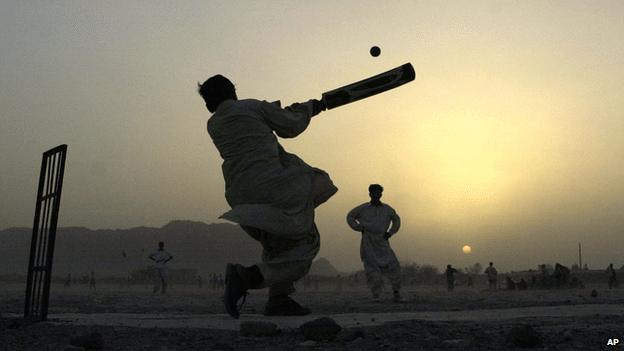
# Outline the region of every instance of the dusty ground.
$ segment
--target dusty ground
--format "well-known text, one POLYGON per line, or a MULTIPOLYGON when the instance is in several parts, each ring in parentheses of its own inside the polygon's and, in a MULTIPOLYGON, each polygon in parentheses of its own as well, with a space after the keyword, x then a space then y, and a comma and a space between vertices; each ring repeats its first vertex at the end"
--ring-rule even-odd
MULTIPOLYGON (((242 337, 235 331, 198 328, 145 328, 63 325, 44 323, 29 325, 17 324, 15 319, 8 317, 8 313, 21 313, 23 308, 23 286, 3 285, 0 289, 0 350, 62 350, 68 345, 71 337, 97 331, 103 335, 105 350, 195 350, 218 349, 232 350, 271 349, 348 349, 376 350, 380 348, 414 350, 497 350, 514 348, 505 338, 511 327, 526 323, 542 334, 543 346, 537 349, 593 350, 614 349, 606 343, 611 338, 624 339, 624 317, 615 306, 624 304, 624 289, 610 291, 600 287, 590 287, 579 290, 556 290, 502 291, 490 292, 477 289, 459 289, 450 294, 441 287, 407 288, 404 294, 407 302, 402 304, 391 303, 389 294, 383 303, 373 303, 366 290, 348 291, 301 291, 296 295, 298 300, 319 315, 344 313, 426 311, 473 311, 535 306, 569 306, 585 304, 614 304, 614 313, 561 317, 528 317, 499 320, 445 321, 410 320, 348 329, 339 335, 337 341, 316 343, 311 346, 303 346, 304 336, 296 329, 284 329, 279 335, 271 337, 242 337), (361 331, 361 337, 354 340, 351 336, 356 329, 361 331), (598 289, 598 298, 589 297, 592 288, 598 289)), ((127 287, 109 286, 90 291, 82 287, 53 286, 49 313, 154 313, 207 315, 224 313, 219 292, 188 287, 175 287, 165 296, 151 294, 149 287, 127 287)), ((262 312, 266 291, 257 291, 250 296, 243 313, 257 314, 262 312)))

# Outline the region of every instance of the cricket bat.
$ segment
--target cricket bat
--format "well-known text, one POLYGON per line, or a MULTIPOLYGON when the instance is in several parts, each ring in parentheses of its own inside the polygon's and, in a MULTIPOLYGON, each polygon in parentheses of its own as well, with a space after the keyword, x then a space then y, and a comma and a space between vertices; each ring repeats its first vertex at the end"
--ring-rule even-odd
POLYGON ((410 62, 406 64, 366 79, 335 89, 322 94, 322 99, 327 109, 331 109, 353 102, 387 91, 407 83, 415 79, 415 72, 410 62))

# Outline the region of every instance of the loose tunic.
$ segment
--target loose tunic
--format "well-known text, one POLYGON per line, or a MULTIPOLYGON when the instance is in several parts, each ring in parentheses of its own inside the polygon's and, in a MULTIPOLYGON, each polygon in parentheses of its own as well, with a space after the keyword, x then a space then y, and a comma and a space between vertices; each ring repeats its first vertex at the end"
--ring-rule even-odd
POLYGON ((167 251, 163 250, 157 250, 150 254, 149 258, 153 259, 155 261, 154 268, 159 269, 166 269, 168 260, 172 258, 172 257, 167 251))
POLYGON ((367 202, 351 210, 347 216, 347 222, 352 229, 358 231, 362 232, 360 254, 364 267, 368 271, 378 271, 381 269, 395 270, 399 268, 399 262, 388 241, 384 236, 386 232, 390 235, 396 234, 400 227, 400 218, 396 212, 391 206, 384 204, 377 206, 367 202), (392 227, 388 228, 392 222, 392 227))
POLYGON ((294 246, 290 256, 302 258, 316 255, 319 248, 319 238, 314 226, 314 208, 329 199, 337 190, 326 172, 312 167, 293 154, 286 152, 279 143, 275 134, 284 138, 296 137, 306 129, 312 116, 312 103, 294 104, 284 109, 275 104, 252 99, 243 100, 227 100, 221 103, 208 121, 207 126, 208 132, 223 159, 222 170, 225 182, 225 197, 232 209, 220 217, 237 223, 243 226, 253 227, 290 241, 300 242, 294 246))
POLYGON ((488 266, 485 270, 485 272, 487 276, 489 281, 496 281, 497 279, 497 269, 492 266, 488 266))

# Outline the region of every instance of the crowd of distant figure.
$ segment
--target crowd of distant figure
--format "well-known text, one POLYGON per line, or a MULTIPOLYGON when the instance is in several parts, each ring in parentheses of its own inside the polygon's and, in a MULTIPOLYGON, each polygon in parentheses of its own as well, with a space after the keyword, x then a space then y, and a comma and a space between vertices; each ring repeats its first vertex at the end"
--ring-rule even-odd
MULTIPOLYGON (((483 272, 482 276, 486 277, 489 291, 498 289, 509 290, 545 289, 570 288, 584 288, 584 283, 575 272, 557 262, 554 267, 541 264, 536 271, 530 270, 515 280, 510 274, 505 274, 504 281, 504 286, 499 286, 498 272, 491 261, 483 272)), ((356 289, 365 285, 368 278, 366 272, 361 271, 346 275, 338 274, 334 276, 307 275, 297 282, 297 286, 304 291, 334 290, 339 291, 356 289)), ((164 250, 164 244, 160 241, 159 250, 148 256, 156 263, 151 273, 154 284, 153 293, 160 291, 164 294, 167 286, 171 285, 166 263, 174 257, 164 250)), ((417 285, 422 284, 435 285, 438 280, 435 277, 440 275, 434 266, 408 266, 403 271, 402 279, 406 285, 417 285)), ((448 292, 454 291, 456 284, 456 275, 462 275, 461 284, 471 289, 475 286, 474 278, 480 275, 480 267, 461 271, 449 264, 441 275, 445 277, 448 292)), ((73 283, 87 285, 90 290, 96 290, 96 279, 95 272, 91 271, 89 275, 74 279, 69 273, 62 284, 69 288, 73 283)), ((209 273, 207 283, 207 288, 214 291, 223 291, 225 287, 225 281, 222 273, 209 273)), ((608 289, 618 288, 618 283, 616 270, 611 263, 606 270, 608 289)), ((144 275, 140 281, 135 281, 131 275, 126 279, 115 280, 128 285, 146 283, 150 278, 144 275)), ((195 274, 195 285, 200 289, 204 289, 204 281, 201 275, 195 274)), ((186 280, 181 283, 188 285, 194 282, 186 280)))
MULTIPOLYGON (((537 271, 530 271, 523 276, 514 279, 509 273, 504 275, 504 284, 499 284, 496 268, 491 264, 484 270, 483 275, 487 280, 489 291, 498 289, 509 290, 546 289, 563 288, 584 288, 584 283, 578 276, 567 267, 557 263, 549 269, 545 264, 539 265, 537 271)), ((308 275, 297 282, 297 286, 304 291, 332 290, 339 291, 356 289, 365 285, 367 277, 364 272, 358 272, 346 275, 339 274, 333 277, 329 276, 308 275)), ((448 265, 442 274, 445 278, 446 286, 448 291, 454 291, 456 284, 459 283, 468 288, 473 288, 475 284, 475 277, 480 275, 458 270, 448 265), (458 282, 456 275, 462 275, 458 282)), ((200 289, 206 288, 215 291, 222 291, 225 287, 225 281, 222 273, 209 273, 205 286, 203 277, 197 273, 194 284, 200 289)), ((90 290, 96 290, 96 279, 95 272, 91 272, 90 275, 72 279, 71 273, 67 275, 63 282, 64 286, 69 287, 73 284, 87 285, 90 290)), ((606 270, 606 279, 608 288, 613 289, 619 286, 617 279, 617 271, 612 264, 606 270)), ((436 285, 437 279, 426 281, 405 275, 403 280, 405 285, 436 285)), ((114 281, 124 285, 146 284, 149 280, 133 280, 130 275, 128 278, 107 279, 108 282, 114 281)), ((179 283, 187 285, 193 285, 193 281, 183 281, 179 283)), ((159 282, 155 284, 154 292, 157 292, 156 286, 163 284, 159 282)), ((171 282, 166 283, 171 287, 171 282)))

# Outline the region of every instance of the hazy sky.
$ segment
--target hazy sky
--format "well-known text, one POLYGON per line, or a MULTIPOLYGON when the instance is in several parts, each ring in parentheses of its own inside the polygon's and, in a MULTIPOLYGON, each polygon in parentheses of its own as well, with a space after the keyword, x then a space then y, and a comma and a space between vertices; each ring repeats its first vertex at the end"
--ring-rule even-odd
POLYGON ((405 87, 318 115, 304 134, 282 144, 311 164, 328 171, 341 191, 316 213, 322 237, 322 253, 343 269, 359 267, 359 234, 349 230, 343 217, 351 208, 367 200, 367 184, 374 182, 385 185, 384 199, 401 214, 404 226, 392 242, 401 260, 460 266, 493 260, 502 269, 529 268, 541 262, 576 263, 578 242, 583 242, 585 262, 597 267, 624 264, 624 52, 624 1, 391 1, 382 6, 379 1, 1 1, 0 15, 0 228, 32 225, 41 152, 60 144, 69 144, 66 174, 59 225, 98 228, 126 228, 139 225, 160 226, 175 218, 213 222, 227 209, 219 156, 206 131, 207 113, 195 85, 218 72, 232 78, 240 97, 279 100, 284 104, 320 97, 321 93, 411 61, 418 77, 405 87), (381 46, 382 55, 374 59, 367 52, 372 45, 381 46), (464 243, 474 247, 470 256, 460 252, 464 243))

